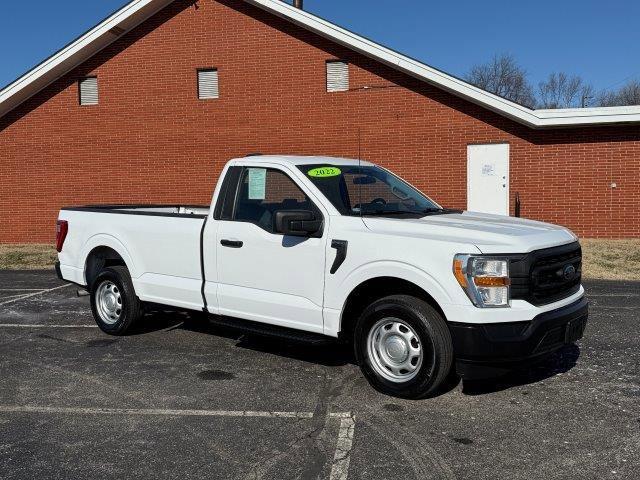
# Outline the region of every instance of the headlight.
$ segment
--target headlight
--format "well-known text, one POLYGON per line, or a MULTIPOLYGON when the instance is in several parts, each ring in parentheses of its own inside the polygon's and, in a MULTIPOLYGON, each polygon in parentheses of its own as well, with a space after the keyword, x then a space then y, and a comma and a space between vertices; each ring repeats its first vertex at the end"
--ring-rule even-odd
POLYGON ((510 307, 509 287, 510 283, 509 272, 509 263, 507 259, 496 257, 474 256, 466 254, 459 254, 454 257, 453 266, 453 272, 458 282, 476 307, 510 307))

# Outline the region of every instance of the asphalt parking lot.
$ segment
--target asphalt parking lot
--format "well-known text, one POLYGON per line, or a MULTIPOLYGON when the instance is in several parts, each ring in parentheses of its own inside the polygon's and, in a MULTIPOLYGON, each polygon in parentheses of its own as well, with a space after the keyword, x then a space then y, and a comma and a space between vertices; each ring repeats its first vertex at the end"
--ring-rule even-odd
POLYGON ((302 479, 568 479, 640 478, 640 283, 587 282, 592 312, 585 337, 577 346, 567 347, 541 367, 492 382, 461 383, 453 381, 440 397, 410 402, 381 395, 367 385, 348 351, 336 346, 310 347, 255 337, 207 325, 180 312, 149 313, 137 335, 122 338, 108 337, 94 326, 87 297, 76 297, 76 287, 63 285, 50 272, 0 272, 0 479, 137 478, 302 479))

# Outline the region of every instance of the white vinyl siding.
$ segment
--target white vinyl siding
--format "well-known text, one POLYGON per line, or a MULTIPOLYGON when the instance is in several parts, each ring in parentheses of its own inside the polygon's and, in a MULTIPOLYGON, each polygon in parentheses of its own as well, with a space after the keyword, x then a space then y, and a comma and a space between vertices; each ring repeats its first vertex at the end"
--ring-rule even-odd
POLYGON ((98 82, 97 77, 89 77, 79 80, 79 97, 80 105, 87 106, 94 105, 98 105, 99 101, 98 82))
POLYGON ((219 82, 217 69, 200 69, 198 72, 198 98, 202 100, 219 98, 219 82))
POLYGON ((327 92, 340 92, 349 90, 349 65, 347 62, 336 60, 331 61, 327 61, 326 66, 327 88, 327 92))

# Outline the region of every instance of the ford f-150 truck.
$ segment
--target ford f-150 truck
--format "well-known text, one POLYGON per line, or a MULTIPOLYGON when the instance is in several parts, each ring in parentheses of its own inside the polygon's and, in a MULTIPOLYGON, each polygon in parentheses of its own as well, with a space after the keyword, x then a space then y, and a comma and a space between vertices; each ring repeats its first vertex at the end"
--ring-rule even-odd
POLYGON ((204 312, 212 320, 252 331, 313 340, 331 337, 351 342, 363 373, 374 387, 389 394, 413 399, 433 395, 453 368, 464 379, 494 376, 535 362, 583 336, 589 310, 581 282, 581 248, 575 235, 566 228, 530 220, 452 210, 444 208, 390 171, 368 162, 327 157, 251 156, 230 161, 225 167, 213 195, 211 207, 111 205, 62 208, 57 225, 58 276, 88 289, 95 322, 108 334, 121 335, 130 330, 150 303, 204 312))

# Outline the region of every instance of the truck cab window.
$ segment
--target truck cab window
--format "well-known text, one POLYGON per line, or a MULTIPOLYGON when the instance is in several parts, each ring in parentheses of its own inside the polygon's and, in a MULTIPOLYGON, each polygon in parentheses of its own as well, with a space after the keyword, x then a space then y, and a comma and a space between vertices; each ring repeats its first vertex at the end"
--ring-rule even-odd
POLYGON ((268 168, 249 167, 244 169, 240 181, 234 219, 235 221, 250 222, 271 233, 275 232, 273 221, 275 212, 279 210, 308 210, 314 212, 316 218, 320 217, 320 212, 310 199, 290 177, 280 170, 268 168))

